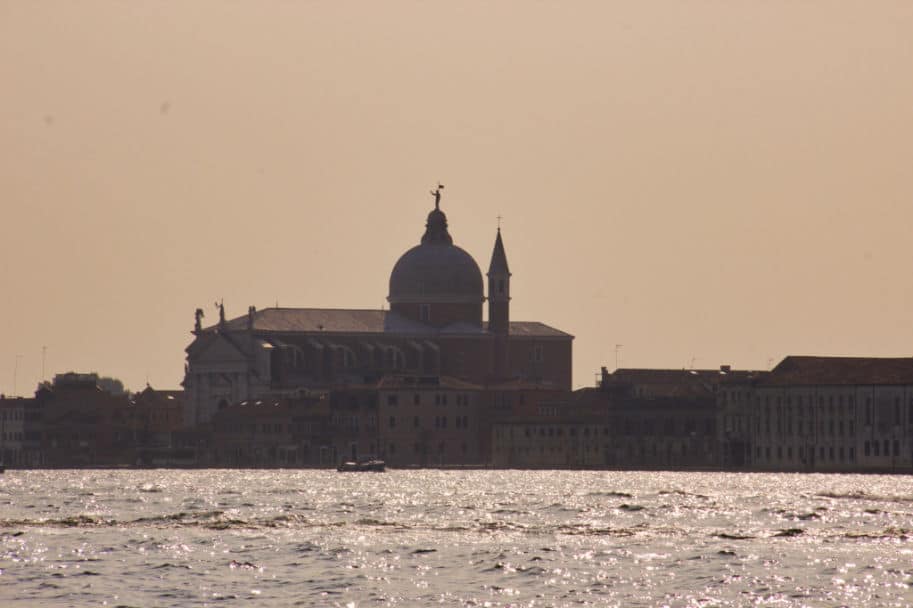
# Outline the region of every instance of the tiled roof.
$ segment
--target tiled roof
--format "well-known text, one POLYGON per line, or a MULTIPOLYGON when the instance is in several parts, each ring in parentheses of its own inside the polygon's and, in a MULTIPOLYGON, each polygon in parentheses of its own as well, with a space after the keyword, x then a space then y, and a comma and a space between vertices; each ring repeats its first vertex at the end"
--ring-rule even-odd
MULTIPOLYGON (((470 324, 455 324, 439 330, 389 311, 377 310, 301 308, 266 308, 254 312, 254 330, 262 332, 291 333, 310 333, 327 332, 350 333, 385 333, 446 334, 451 333, 464 334, 481 333, 478 327, 470 324)), ((520 337, 572 337, 566 333, 539 322, 510 322, 510 334, 520 337)), ((248 326, 248 316, 244 315, 225 321, 228 331, 245 331, 248 326)), ((205 333, 217 329, 217 325, 206 328, 205 333)))
MULTIPOLYGON (((383 331, 386 311, 371 310, 302 308, 266 308, 254 312, 254 329, 258 331, 291 333, 300 332, 348 332, 371 333, 383 331)), ((247 330, 248 316, 244 315, 225 322, 228 330, 233 331, 247 330)))
POLYGON ((821 385, 867 385, 886 384, 890 385, 913 384, 913 358, 831 357, 807 356, 787 356, 773 370, 758 382, 758 386, 821 385))

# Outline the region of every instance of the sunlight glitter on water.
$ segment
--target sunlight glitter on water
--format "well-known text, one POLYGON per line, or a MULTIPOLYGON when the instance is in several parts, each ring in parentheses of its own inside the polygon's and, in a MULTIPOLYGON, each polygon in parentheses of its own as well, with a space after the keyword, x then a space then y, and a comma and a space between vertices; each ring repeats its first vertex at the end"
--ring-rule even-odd
POLYGON ((8 471, 0 488, 0 599, 3 605, 194 605, 352 605, 557 606, 586 604, 627 606, 860 605, 908 606, 913 595, 913 497, 906 477, 519 471, 391 471, 385 474, 341 475, 326 471, 149 471, 8 471))

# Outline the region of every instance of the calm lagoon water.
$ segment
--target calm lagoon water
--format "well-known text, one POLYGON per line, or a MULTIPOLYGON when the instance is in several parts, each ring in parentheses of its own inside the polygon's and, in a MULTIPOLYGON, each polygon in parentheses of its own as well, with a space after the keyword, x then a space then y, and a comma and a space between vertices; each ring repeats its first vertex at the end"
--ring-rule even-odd
POLYGON ((381 474, 275 470, 252 471, 208 470, 78 471, 9 471, 0 477, 0 606, 483 606, 913 606, 913 480, 907 477, 814 475, 536 471, 391 471, 381 474))

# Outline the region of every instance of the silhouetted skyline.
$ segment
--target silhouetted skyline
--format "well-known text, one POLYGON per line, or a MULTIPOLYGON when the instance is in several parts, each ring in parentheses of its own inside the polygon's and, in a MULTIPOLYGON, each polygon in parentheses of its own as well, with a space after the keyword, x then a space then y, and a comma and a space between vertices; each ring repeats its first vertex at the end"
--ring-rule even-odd
POLYGON ((382 307, 391 265, 416 238, 433 186, 446 183, 446 207, 456 244, 486 260, 499 222, 510 251, 515 318, 548 321, 575 335, 574 385, 591 385, 600 366, 614 364, 617 343, 622 367, 764 367, 788 354, 903 356, 913 353, 913 281, 907 275, 913 253, 910 243, 913 140, 913 5, 900 1, 837 6, 832 3, 629 3, 424 5, 246 4, 139 5, 6 3, 0 10, 0 67, 6 84, 0 107, 0 200, 2 207, 0 336, 0 392, 31 393, 42 372, 42 346, 47 346, 45 372, 92 371, 122 379, 131 389, 178 386, 197 308, 217 319, 213 302, 223 300, 229 317, 244 314, 247 306, 382 307))

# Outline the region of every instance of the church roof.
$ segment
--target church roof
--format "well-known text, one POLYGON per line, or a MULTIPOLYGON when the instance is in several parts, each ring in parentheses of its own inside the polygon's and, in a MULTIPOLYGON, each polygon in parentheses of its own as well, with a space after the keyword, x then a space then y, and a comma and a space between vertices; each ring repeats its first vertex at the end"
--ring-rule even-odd
MULTIPOLYGON (((430 334, 434 333, 477 334, 484 333, 477 327, 470 324, 457 324, 439 329, 411 320, 391 311, 366 309, 283 308, 267 308, 254 311, 254 331, 282 333, 317 333, 324 332, 347 333, 403 333, 430 334)), ((520 322, 510 322, 510 334, 517 337, 570 337, 569 334, 539 322, 520 322)), ((231 332, 248 330, 248 314, 225 321, 226 329, 231 332)), ((207 327, 203 332, 213 332, 219 325, 207 327)))
MULTIPOLYGON (((376 310, 303 308, 268 308, 254 311, 254 331, 291 333, 300 332, 347 332, 370 333, 383 331, 384 321, 386 311, 376 310)), ((248 326, 248 316, 244 315, 230 320, 226 322, 227 329, 231 331, 247 330, 248 326)))

